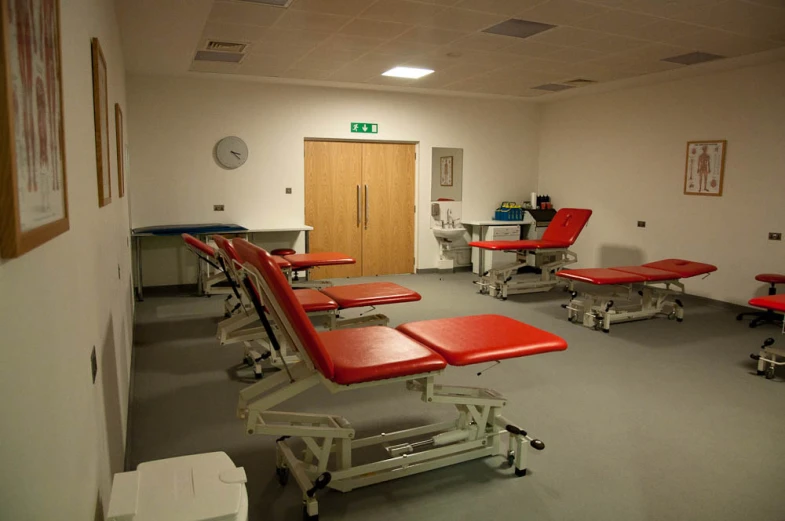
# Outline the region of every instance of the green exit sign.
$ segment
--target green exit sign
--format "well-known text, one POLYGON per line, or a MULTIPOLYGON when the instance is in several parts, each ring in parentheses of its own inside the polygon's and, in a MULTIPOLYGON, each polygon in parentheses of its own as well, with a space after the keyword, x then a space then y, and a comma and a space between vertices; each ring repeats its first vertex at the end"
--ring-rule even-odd
POLYGON ((369 133, 374 134, 378 133, 378 124, 374 123, 365 123, 351 122, 351 133, 369 133))

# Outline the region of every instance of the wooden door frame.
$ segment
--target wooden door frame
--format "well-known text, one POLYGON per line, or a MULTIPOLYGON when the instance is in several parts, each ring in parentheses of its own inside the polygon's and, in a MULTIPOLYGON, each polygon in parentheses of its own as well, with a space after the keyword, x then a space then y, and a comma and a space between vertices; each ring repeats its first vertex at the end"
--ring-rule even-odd
MULTIPOLYGON (((420 141, 394 140, 385 140, 332 138, 306 137, 303 140, 303 149, 305 154, 305 142, 311 141, 332 142, 366 143, 371 144, 403 144, 415 146, 415 155, 414 184, 415 188, 414 199, 415 210, 414 215, 414 260, 413 273, 417 274, 419 263, 419 245, 420 229, 418 225, 419 211, 419 207, 418 203, 420 191, 420 141)), ((305 190, 305 162, 303 162, 303 187, 305 190)))

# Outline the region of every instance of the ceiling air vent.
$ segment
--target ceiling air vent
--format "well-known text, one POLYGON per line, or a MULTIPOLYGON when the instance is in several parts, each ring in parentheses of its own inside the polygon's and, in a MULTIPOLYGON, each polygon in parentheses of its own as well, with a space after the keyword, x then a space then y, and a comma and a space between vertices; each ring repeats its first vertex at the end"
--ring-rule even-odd
POLYGON ((195 61, 205 61, 231 63, 238 63, 243 60, 244 54, 240 53, 213 51, 197 51, 197 52, 194 58, 195 61))
POLYGON ((293 0, 239 0, 248 3, 253 3, 266 5, 283 8, 287 8, 291 4, 293 0))
POLYGON ((577 79, 570 80, 566 82, 565 83, 565 84, 575 86, 583 86, 598 83, 594 80, 579 78, 577 79))
POLYGON ((699 51, 662 59, 662 61, 686 65, 692 65, 725 58, 724 56, 707 53, 699 51))
POLYGON ((573 88, 573 85, 569 85, 555 84, 551 83, 549 84, 545 84, 533 87, 531 88, 533 89, 546 91, 555 92, 561 91, 573 88))
POLYGON ((527 38, 534 35, 556 27, 555 25, 546 24, 542 23, 517 19, 510 19, 505 21, 484 30, 483 32, 487 33, 520 38, 527 38))
POLYGON ((247 44, 241 43, 221 41, 209 40, 205 46, 205 50, 212 51, 228 52, 239 53, 243 53, 247 46, 247 44))

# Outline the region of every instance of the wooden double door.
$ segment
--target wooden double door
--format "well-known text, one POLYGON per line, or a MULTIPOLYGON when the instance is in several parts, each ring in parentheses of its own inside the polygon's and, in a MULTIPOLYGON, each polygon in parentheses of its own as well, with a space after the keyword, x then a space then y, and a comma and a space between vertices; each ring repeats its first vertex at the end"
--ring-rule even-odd
POLYGON ((313 278, 353 277, 410 273, 414 272, 415 162, 415 144, 323 141, 305 141, 305 223, 315 228, 310 234, 310 248, 311 252, 332 251, 344 253, 356 259, 357 264, 316 269, 313 278))

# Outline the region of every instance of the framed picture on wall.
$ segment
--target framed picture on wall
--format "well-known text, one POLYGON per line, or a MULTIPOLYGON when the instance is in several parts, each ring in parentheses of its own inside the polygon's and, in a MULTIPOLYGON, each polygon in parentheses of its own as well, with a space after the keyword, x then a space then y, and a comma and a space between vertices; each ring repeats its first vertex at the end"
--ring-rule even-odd
POLYGON ((59 0, 30 0, 22 1, 0 0, 0 39, 3 73, 0 79, 0 255, 5 258, 17 257, 69 230, 64 137, 59 0))
POLYGON ((124 196, 125 188, 124 182, 125 172, 125 160, 124 155, 125 151, 124 138, 123 114, 120 104, 116 102, 115 107, 116 146, 118 181, 118 197, 121 198, 124 196))
POLYGON ((103 207, 111 202, 110 152, 109 133, 108 90, 107 83, 108 83, 106 62, 97 38, 92 38, 92 61, 94 116, 96 151, 98 194, 99 207, 103 207))
POLYGON ((440 186, 453 186, 453 156, 440 157, 440 186))
POLYGON ((722 196, 723 191, 725 157, 727 140, 712 140, 710 141, 691 141, 687 143, 687 151, 684 186, 684 195, 722 196))

